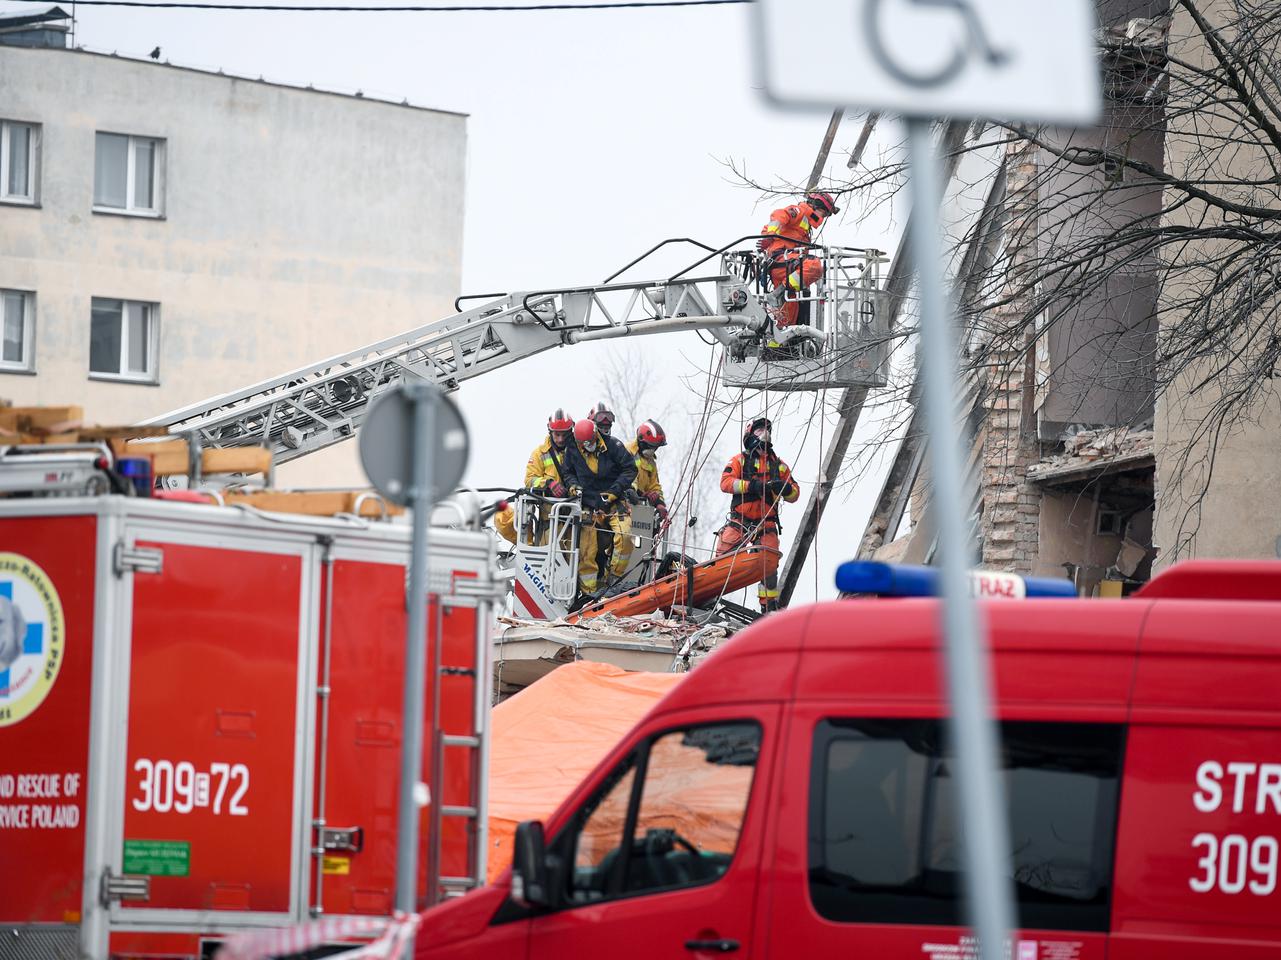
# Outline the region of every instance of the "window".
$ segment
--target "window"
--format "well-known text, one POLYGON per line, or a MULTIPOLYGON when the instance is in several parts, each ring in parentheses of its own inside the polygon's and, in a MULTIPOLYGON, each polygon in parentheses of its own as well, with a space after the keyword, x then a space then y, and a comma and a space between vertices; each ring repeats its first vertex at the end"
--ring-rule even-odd
POLYGON ((34 351, 34 293, 14 290, 0 290, 0 305, 3 327, 0 343, 0 372, 28 372, 33 369, 34 351))
POLYGON ((4 120, 0 122, 0 201, 34 204, 36 200, 36 178, 39 125, 4 120))
POLYGON ((715 881, 729 869, 743 824, 761 740, 761 727, 749 721, 674 730, 656 737, 620 765, 585 806, 567 832, 554 842, 574 866, 568 881, 568 902, 572 905, 621 896, 693 886, 715 881))
MULTIPOLYGON (((821 723, 815 734, 810 802, 809 894, 817 911, 827 919, 848 922, 960 925, 960 837, 956 828, 957 798, 952 755, 941 747, 942 723, 935 720, 834 720, 821 723)), ((1010 809, 1011 873, 1017 895, 1021 928, 1107 931, 1123 730, 1110 724, 1002 723, 1004 786, 1010 809)))
POLYGON ((158 305, 117 299, 93 298, 92 305, 90 347, 90 376, 155 383, 157 379, 156 361, 158 305))
POLYGON ((96 210, 158 216, 162 213, 161 197, 163 174, 164 140, 99 132, 96 137, 94 206, 96 210))

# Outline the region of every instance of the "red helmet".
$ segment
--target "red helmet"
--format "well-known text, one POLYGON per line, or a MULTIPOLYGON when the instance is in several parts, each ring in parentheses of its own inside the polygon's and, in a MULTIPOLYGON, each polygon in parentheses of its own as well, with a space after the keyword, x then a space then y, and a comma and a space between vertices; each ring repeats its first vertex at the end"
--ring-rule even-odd
POLYGON ((574 425, 574 420, 565 412, 563 408, 557 408, 549 418, 547 426, 549 431, 568 431, 573 429, 574 425))
POLYGON ((655 420, 647 420, 638 427, 636 434, 637 440, 640 445, 655 448, 665 446, 667 442, 664 430, 655 420))
POLYGON ((574 436, 575 440, 581 443, 589 442, 595 438, 597 430, 596 424, 590 419, 584 419, 577 422, 573 428, 574 436))
POLYGON ((825 217, 840 212, 831 193, 823 192, 815 192, 806 195, 805 200, 812 206, 816 208, 823 208, 825 217))
POLYGON ((609 434, 616 417, 605 402, 602 401, 595 404, 589 412, 588 419, 594 422, 600 428, 602 433, 609 434))

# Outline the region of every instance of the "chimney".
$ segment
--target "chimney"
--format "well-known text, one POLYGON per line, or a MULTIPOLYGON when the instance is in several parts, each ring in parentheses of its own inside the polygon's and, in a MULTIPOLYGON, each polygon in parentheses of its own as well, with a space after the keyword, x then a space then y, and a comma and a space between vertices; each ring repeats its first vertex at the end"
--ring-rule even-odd
POLYGON ((70 15, 56 4, 20 3, 0 5, 0 45, 31 47, 64 48, 68 46, 67 40, 70 27, 70 15))

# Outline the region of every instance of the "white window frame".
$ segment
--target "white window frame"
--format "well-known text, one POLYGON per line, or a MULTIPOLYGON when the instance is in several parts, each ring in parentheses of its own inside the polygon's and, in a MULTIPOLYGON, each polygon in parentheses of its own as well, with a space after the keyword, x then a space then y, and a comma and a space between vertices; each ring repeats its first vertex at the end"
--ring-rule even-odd
POLYGON ((117 372, 94 371, 91 358, 88 379, 151 385, 159 385, 158 370, 159 324, 160 305, 156 302, 134 300, 108 296, 93 296, 91 300, 90 329, 92 337, 92 314, 94 301, 117 300, 121 301, 120 332, 120 353, 117 364, 117 372), (141 373, 130 372, 126 370, 130 344, 127 312, 130 305, 136 305, 144 308, 147 321, 147 370, 141 373))
POLYGON ((167 143, 163 138, 118 133, 114 131, 100 130, 95 132, 95 170, 93 212, 107 214, 156 218, 164 218, 164 196, 167 143), (118 207, 98 203, 96 175, 98 136, 100 135, 125 136, 128 142, 126 154, 126 206, 118 207), (136 160, 138 143, 149 142, 153 144, 154 167, 153 174, 153 207, 144 207, 136 205, 135 188, 136 160))
MULTIPOLYGON (((3 359, 3 352, 0 348, 0 373, 34 373, 35 347, 35 291, 10 288, 1 288, 0 295, 17 294, 23 296, 22 356, 19 361, 7 361, 3 359)), ((2 337, 3 323, 3 305, 0 299, 0 337, 2 337)))
POLYGON ((0 203, 35 206, 38 202, 39 194, 39 171, 38 162, 40 154, 41 125, 37 123, 5 119, 0 121, 0 203), (30 129, 28 154, 29 194, 8 194, 10 166, 10 147, 11 129, 15 126, 21 126, 30 129))

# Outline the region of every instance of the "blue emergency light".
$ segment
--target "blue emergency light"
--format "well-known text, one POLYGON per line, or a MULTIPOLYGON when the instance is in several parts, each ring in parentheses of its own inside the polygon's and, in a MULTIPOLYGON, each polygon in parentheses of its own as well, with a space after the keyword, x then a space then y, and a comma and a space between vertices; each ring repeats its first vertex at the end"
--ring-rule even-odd
MULTIPOLYGON (((935 567, 887 563, 875 561, 849 561, 839 566, 836 575, 836 587, 844 593, 867 594, 888 597, 924 597, 937 596, 941 594, 940 571, 935 567)), ((1023 577, 1012 574, 984 571, 970 571, 974 595, 980 597, 1075 598, 1078 593, 1070 580, 1040 577, 1023 577)))

